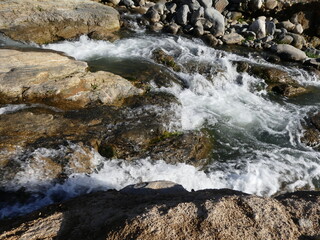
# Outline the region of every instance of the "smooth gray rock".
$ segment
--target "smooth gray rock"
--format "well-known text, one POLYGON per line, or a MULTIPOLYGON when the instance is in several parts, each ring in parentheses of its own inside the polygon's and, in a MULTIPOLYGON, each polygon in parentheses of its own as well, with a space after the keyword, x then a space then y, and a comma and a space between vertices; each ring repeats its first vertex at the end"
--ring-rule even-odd
POLYGON ((273 48, 281 58, 288 60, 298 61, 302 61, 306 59, 307 59, 306 53, 290 45, 286 44, 279 44, 273 47, 273 48))
POLYGON ((249 27, 249 31, 251 31, 255 32, 258 39, 261 38, 265 37, 266 35, 266 26, 265 17, 260 17, 252 23, 249 27))
POLYGON ((215 36, 223 36, 225 31, 225 23, 223 15, 218 11, 215 9, 211 7, 210 8, 206 8, 204 11, 204 17, 212 23, 213 25, 210 31, 215 36))
POLYGON ((204 8, 208 8, 212 7, 213 4, 212 0, 199 0, 200 5, 204 7, 204 8))
POLYGON ((241 43, 244 39, 240 34, 236 33, 231 33, 227 35, 225 35, 222 37, 222 41, 227 44, 236 44, 241 43))
POLYGON ((184 5, 182 6, 177 10, 176 17, 176 22, 181 25, 183 25, 181 26, 187 25, 188 15, 190 12, 189 7, 188 5, 184 5))

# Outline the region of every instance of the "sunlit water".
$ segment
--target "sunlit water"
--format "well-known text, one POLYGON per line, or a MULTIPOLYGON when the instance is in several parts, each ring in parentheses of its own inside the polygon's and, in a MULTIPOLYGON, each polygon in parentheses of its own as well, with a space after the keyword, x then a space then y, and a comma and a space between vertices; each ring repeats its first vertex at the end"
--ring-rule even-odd
MULTIPOLYGON (((92 161, 101 168, 90 175, 72 174, 65 183, 53 185, 43 183, 40 173, 29 175, 26 170, 22 172, 8 186, 23 186, 31 191, 37 191, 41 188, 44 195, 31 203, 7 207, 0 211, 3 216, 27 211, 52 202, 59 194, 65 198, 93 191, 112 188, 119 189, 127 185, 141 181, 160 180, 169 180, 182 184, 186 189, 229 188, 255 194, 268 196, 285 191, 291 191, 303 188, 315 189, 320 187, 320 154, 299 142, 302 131, 301 122, 308 113, 319 108, 320 81, 317 77, 300 69, 273 65, 260 59, 247 58, 208 47, 198 40, 189 40, 181 37, 140 35, 112 42, 90 40, 84 35, 77 41, 66 41, 41 47, 61 51, 80 60, 87 61, 93 70, 105 70, 126 76, 145 63, 155 64, 152 59, 152 51, 160 47, 174 57, 184 70, 175 74, 185 82, 188 87, 184 88, 178 85, 168 88, 153 87, 152 91, 161 91, 173 93, 182 104, 175 109, 177 117, 173 118, 175 129, 180 131, 200 129, 204 128, 209 131, 214 141, 213 159, 205 171, 186 164, 171 165, 160 159, 143 159, 130 163, 120 160, 104 161, 98 153, 94 152, 92 161), (250 76, 246 73, 238 73, 232 61, 243 61, 280 68, 289 72, 300 84, 314 87, 314 92, 304 96, 290 100, 269 94, 265 89, 266 85, 263 80, 250 76), (191 62, 205 66, 210 70, 205 75, 198 72, 189 73, 186 68, 191 62), (240 85, 238 79, 242 79, 240 85)), ((11 106, 0 107, 0 113, 18 110, 27 106, 11 106)))

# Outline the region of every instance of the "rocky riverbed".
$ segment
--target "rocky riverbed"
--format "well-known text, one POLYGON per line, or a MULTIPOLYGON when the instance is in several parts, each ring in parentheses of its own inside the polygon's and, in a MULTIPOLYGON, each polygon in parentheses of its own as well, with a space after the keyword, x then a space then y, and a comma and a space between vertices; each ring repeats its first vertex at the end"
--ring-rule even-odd
POLYGON ((0 166, 0 239, 318 239, 320 235, 319 217, 320 159, 320 98, 320 29, 318 1, 233 0, 179 0, 152 2, 142 0, 78 1, 65 0, 51 1, 31 0, 15 1, 1 0, 0 5, 0 166))

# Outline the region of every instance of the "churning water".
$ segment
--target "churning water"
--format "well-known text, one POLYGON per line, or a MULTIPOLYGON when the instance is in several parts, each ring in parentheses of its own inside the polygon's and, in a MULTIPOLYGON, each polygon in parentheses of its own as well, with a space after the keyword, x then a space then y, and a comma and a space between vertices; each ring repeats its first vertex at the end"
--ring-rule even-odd
MULTIPOLYGON (((140 35, 112 42, 91 40, 84 35, 77 41, 66 41, 42 47, 64 52, 79 60, 87 61, 93 69, 110 71, 124 76, 145 63, 155 64, 152 59, 152 51, 160 47, 175 58, 176 62, 182 66, 182 71, 175 74, 189 86, 185 88, 175 84, 171 87, 163 88, 153 87, 152 91, 161 91, 173 93, 182 104, 175 109, 176 115, 174 122, 175 130, 184 131, 204 128, 211 133, 214 142, 213 159, 205 171, 186 164, 169 165, 162 160, 143 159, 130 163, 120 160, 103 161, 100 155, 94 151, 92 161, 103 166, 90 175, 72 174, 66 182, 42 189, 43 197, 26 205, 18 205, 1 210, 2 216, 31 210, 54 201, 54 195, 63 193, 69 197, 96 190, 113 188, 120 189, 125 186, 139 181, 162 180, 170 180, 183 185, 186 189, 229 188, 255 194, 269 196, 284 191, 291 191, 303 188, 311 189, 320 188, 320 153, 299 142, 303 131, 301 123, 308 113, 319 108, 320 81, 317 77, 300 69, 277 65, 252 57, 243 57, 205 46, 201 41, 172 36, 156 36, 140 35), (266 85, 263 80, 244 73, 237 73, 234 61, 243 61, 278 68, 285 70, 302 85, 313 87, 314 92, 291 100, 271 95, 266 90, 266 85), (193 65, 193 71, 188 70, 193 65)), ((35 184, 28 185, 29 178, 25 178, 26 171, 21 173, 15 181, 31 191, 35 191, 35 184)), ((42 181, 40 177, 34 174, 33 182, 42 181)), ((0 109, 0 111, 5 112, 9 109, 0 109)))

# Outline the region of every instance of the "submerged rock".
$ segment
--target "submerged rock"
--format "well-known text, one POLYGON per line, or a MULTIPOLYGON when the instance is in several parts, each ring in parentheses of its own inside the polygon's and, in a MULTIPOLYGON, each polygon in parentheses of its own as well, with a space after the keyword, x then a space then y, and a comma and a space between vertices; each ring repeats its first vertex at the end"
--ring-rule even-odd
POLYGON ((95 38, 107 39, 111 37, 113 32, 120 28, 119 13, 113 8, 88 0, 62 0, 50 1, 28 0, 21 1, 17 0, 4 0, 0 2, 0 31, 15 40, 21 41, 32 42, 42 44, 65 39, 70 39, 84 34, 88 34, 95 38))
POLYGON ((275 68, 258 65, 253 65, 255 64, 249 65, 248 63, 238 62, 237 65, 237 69, 241 72, 246 71, 250 74, 265 80, 268 86, 267 89, 273 92, 287 97, 291 97, 306 93, 309 91, 301 85, 289 75, 286 71, 275 68))
MULTIPOLYGON (((159 239, 231 239, 235 240, 252 239, 281 239, 292 240, 308 238, 316 238, 319 234, 319 215, 320 197, 318 192, 300 192, 282 195, 276 198, 264 198, 226 189, 218 190, 205 190, 193 192, 179 191, 163 192, 163 188, 159 190, 154 189, 154 194, 134 194, 134 186, 126 188, 119 192, 113 191, 95 193, 79 197, 61 204, 49 206, 26 216, 11 220, 2 221, 0 225, 0 239, 28 239, 32 238, 43 239, 79 239, 79 235, 83 239, 148 239, 152 240, 159 239), (124 190, 130 188, 130 195, 124 190)), ((159 182, 140 183, 146 186, 164 183, 159 182)), ((180 186, 173 183, 169 183, 173 186, 180 186)), ((138 186, 137 193, 142 189, 138 186)))
POLYGON ((307 145, 307 146, 312 147, 318 150, 320 150, 320 112, 316 113, 310 114, 309 115, 305 120, 305 124, 303 124, 304 128, 303 136, 301 138, 301 142, 302 142, 307 145))
POLYGON ((124 98, 134 95, 141 94, 143 91, 135 87, 127 80, 111 73, 101 71, 93 73, 87 71, 88 67, 87 63, 74 60, 68 57, 52 51, 41 51, 4 49, 0 49, 0 103, 21 103, 25 102, 32 103, 43 103, 66 109, 82 108, 89 105, 116 104, 124 98))
POLYGON ((175 71, 180 71, 181 69, 181 68, 175 61, 174 57, 171 56, 166 53, 161 49, 157 49, 152 52, 153 58, 156 62, 164 65, 171 68, 175 71))

